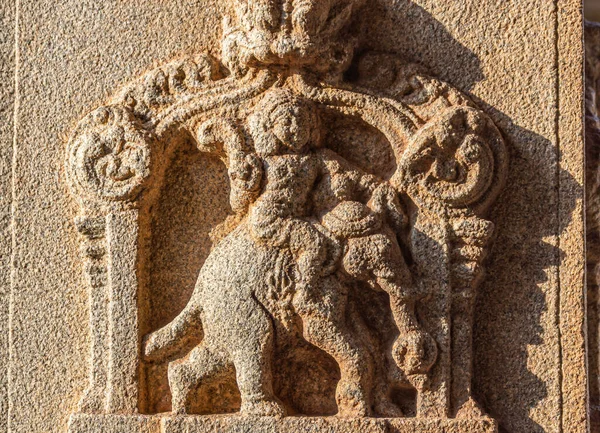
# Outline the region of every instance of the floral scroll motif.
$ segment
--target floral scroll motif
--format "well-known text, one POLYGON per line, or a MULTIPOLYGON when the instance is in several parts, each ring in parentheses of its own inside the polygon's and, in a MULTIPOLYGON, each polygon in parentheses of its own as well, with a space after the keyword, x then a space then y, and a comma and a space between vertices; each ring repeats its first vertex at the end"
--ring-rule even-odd
POLYGON ((81 121, 71 140, 69 147, 69 161, 70 179, 75 189, 81 191, 84 195, 107 201, 133 200, 143 187, 150 174, 153 137, 127 109, 120 107, 102 107, 93 112, 81 121))
POLYGON ((402 158, 398 175, 398 185, 423 206, 438 204, 454 209, 465 208, 484 199, 484 195, 489 193, 496 172, 505 170, 504 166, 506 158, 503 140, 499 133, 488 117, 478 110, 468 107, 448 108, 424 125, 411 141, 402 158))

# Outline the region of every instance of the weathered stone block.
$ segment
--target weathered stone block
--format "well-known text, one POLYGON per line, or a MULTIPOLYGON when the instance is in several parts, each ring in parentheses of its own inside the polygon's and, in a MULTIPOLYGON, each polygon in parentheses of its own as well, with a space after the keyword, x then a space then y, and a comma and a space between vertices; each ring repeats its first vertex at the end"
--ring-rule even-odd
POLYGON ((488 418, 464 420, 448 419, 365 419, 348 419, 304 417, 289 417, 282 419, 267 418, 251 420, 245 417, 235 416, 195 416, 191 415, 179 416, 154 416, 90 415, 78 414, 72 416, 69 425, 71 431, 114 433, 195 433, 200 432, 213 433, 285 433, 292 432, 315 433, 345 433, 349 432, 374 433, 410 433, 414 432, 425 433, 459 433, 464 432, 493 433, 497 432, 496 422, 488 418))
POLYGON ((0 401, 7 409, 7 432, 161 432, 316 432, 347 433, 585 432, 588 427, 585 298, 582 30, 580 1, 571 0, 540 2, 400 0, 275 0, 99 2, 19 0, 14 19, 16 30, 14 72, 13 134, 0 131, 8 152, 0 153, 2 166, 13 167, 0 186, 11 193, 1 212, 10 225, 10 237, 0 231, 0 246, 12 259, 0 262, 8 290, 0 320, 9 338, 1 353, 8 377, 0 401))

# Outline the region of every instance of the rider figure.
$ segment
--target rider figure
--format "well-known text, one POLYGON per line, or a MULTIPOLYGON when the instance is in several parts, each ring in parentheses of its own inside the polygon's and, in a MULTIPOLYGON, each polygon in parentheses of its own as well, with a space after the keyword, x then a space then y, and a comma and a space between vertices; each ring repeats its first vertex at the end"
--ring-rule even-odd
POLYGON ((394 358, 404 369, 406 374, 426 372, 435 359, 435 344, 421 329, 414 314, 414 303, 418 294, 409 269, 404 260, 393 229, 399 229, 407 219, 398 200, 397 194, 390 185, 360 171, 330 150, 321 148, 319 117, 314 106, 308 100, 295 96, 289 90, 279 89, 270 92, 261 100, 249 122, 255 150, 264 167, 264 186, 259 196, 250 207, 248 220, 251 232, 256 239, 272 246, 290 248, 298 267, 299 275, 294 302, 295 307, 309 313, 319 308, 319 280, 334 270, 335 259, 331 244, 337 244, 343 248, 342 268, 349 277, 369 283, 373 288, 383 290, 389 294, 392 313, 401 334, 393 347, 394 358), (315 215, 321 217, 321 222, 315 219, 315 215))

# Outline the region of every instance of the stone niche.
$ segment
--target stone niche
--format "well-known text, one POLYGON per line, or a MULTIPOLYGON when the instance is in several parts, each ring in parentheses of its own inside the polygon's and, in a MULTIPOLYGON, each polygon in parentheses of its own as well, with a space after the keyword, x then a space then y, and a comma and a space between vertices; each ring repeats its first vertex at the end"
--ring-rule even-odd
POLYGON ((585 299, 582 17, 580 1, 380 0, 74 1, 22 0, 1 5, 16 39, 6 46, 6 108, 0 115, 14 133, 2 132, 4 177, 6 234, 0 239, 7 290, 2 293, 4 335, 0 422, 8 432, 131 433, 275 432, 382 433, 582 433, 588 430, 585 299))

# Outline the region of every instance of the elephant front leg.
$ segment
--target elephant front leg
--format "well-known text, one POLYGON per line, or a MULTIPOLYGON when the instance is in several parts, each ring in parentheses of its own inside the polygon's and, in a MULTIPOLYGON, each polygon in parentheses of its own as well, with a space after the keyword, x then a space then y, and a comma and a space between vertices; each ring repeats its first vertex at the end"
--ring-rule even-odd
POLYGON ((437 358, 438 349, 435 340, 426 332, 421 327, 416 318, 414 311, 414 301, 410 301, 404 300, 390 296, 390 301, 392 308, 394 319, 399 330, 399 336, 393 345, 392 354, 394 359, 399 367, 409 376, 414 375, 425 374, 431 369, 437 358))
POLYGON ((300 290, 295 296, 293 301, 296 311, 302 319, 303 325, 303 336, 309 342, 332 356, 339 365, 341 376, 336 392, 336 399, 338 406, 338 416, 349 417, 366 417, 372 414, 371 394, 373 371, 373 363, 369 352, 358 341, 352 334, 345 319, 347 296, 334 278, 327 278, 318 291, 318 295, 312 296, 308 289, 300 290))
POLYGON ((399 245, 393 233, 388 230, 384 230, 380 233, 364 237, 352 238, 347 241, 347 251, 343 259, 344 269, 348 274, 359 280, 369 283, 372 287, 379 288, 387 293, 390 298, 390 309, 399 332, 399 338, 394 344, 392 352, 394 359, 407 375, 420 375, 428 372, 435 362, 437 357, 437 346, 435 341, 419 324, 415 314, 415 303, 420 295, 402 255, 399 245))

